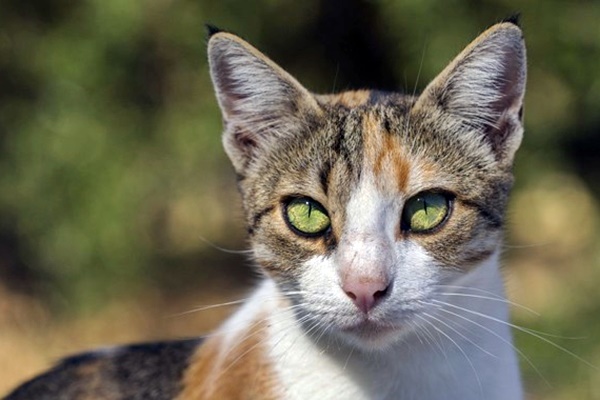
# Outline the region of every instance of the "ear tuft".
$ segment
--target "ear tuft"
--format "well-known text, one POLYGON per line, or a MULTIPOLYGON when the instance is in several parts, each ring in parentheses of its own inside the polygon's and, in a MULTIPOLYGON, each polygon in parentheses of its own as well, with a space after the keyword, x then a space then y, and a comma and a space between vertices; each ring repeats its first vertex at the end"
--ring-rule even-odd
POLYGON ((207 40, 208 40, 214 35, 218 33, 223 32, 221 29, 211 24, 207 23, 206 22, 205 27, 207 40))
POLYGON ((520 28, 521 26, 521 20, 520 22, 521 17, 521 13, 519 12, 515 12, 515 13, 511 15, 500 21, 500 23, 510 23, 515 25, 520 28))

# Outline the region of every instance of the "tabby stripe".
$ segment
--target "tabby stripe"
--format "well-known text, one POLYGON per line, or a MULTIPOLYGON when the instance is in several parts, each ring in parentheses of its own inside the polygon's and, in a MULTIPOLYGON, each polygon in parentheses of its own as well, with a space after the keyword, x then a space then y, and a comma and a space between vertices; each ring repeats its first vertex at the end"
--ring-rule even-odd
POLYGON ((332 231, 325 236, 324 241, 327 253, 330 254, 336 249, 337 245, 337 239, 333 233, 332 231))
POLYGON ((461 263, 464 266, 471 266, 479 264, 493 255, 495 251, 495 247, 491 249, 487 249, 477 252, 469 252, 466 256, 462 258, 461 263))
POLYGON ((470 200, 460 199, 459 201, 464 205, 471 208, 475 209, 483 218, 487 220, 492 228, 498 229, 502 228, 503 224, 503 220, 500 213, 495 213, 481 204, 470 200))
POLYGON ((252 222, 250 224, 248 228, 248 231, 249 235, 253 235, 260 222, 265 215, 271 212, 274 208, 274 206, 269 206, 254 214, 252 218, 252 222))
POLYGON ((326 196, 328 195, 329 177, 331 170, 332 166, 330 161, 329 161, 324 164, 322 169, 319 174, 319 177, 320 181, 323 191, 326 196))

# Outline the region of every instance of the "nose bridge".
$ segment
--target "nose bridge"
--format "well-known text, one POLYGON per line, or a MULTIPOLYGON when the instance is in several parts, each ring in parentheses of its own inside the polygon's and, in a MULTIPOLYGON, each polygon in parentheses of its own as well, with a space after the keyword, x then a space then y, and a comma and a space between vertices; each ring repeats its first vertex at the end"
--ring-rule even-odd
POLYGON ((347 234, 340 244, 339 261, 339 268, 342 279, 348 275, 355 275, 363 279, 368 278, 379 278, 388 273, 391 255, 391 251, 389 243, 387 243, 383 232, 365 232, 361 233, 356 232, 347 234))
POLYGON ((389 292, 394 261, 394 221, 388 217, 394 214, 393 200, 378 188, 374 174, 367 170, 363 175, 354 193, 347 204, 346 223, 338 244, 337 259, 337 265, 341 288, 344 292, 364 314, 368 314, 389 292))
POLYGON ((391 280, 391 269, 392 263, 391 250, 382 233, 370 232, 364 232, 360 234, 347 235, 340 249, 338 267, 341 288, 363 314, 368 314, 375 306, 388 292, 391 280))
POLYGON ((392 203, 377 190, 373 174, 365 174, 354 194, 350 199, 347 206, 346 223, 342 233, 338 247, 338 267, 342 280, 347 275, 354 275, 365 278, 378 278, 389 272, 393 250, 391 241, 394 240, 394 227, 396 223, 388 217, 394 214, 392 203))

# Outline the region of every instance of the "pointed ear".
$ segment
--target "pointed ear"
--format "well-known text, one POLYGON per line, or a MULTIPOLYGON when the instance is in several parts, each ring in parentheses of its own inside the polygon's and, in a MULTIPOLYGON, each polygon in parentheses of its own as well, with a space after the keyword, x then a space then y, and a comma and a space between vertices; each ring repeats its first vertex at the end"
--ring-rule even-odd
POLYGON ((215 32, 208 40, 208 56, 211 76, 224 122, 224 146, 237 172, 242 172, 251 161, 262 152, 273 146, 275 142, 298 133, 316 115, 320 114, 321 110, 313 96, 290 75, 253 47, 235 35, 224 32, 215 32))
POLYGON ((439 107, 444 115, 450 118, 449 125, 481 136, 490 145, 498 160, 508 163, 512 163, 514 155, 520 144, 523 132, 522 121, 523 100, 526 78, 526 52, 521 29, 515 23, 503 22, 493 26, 483 33, 455 58, 426 88, 417 101, 416 107, 439 107))

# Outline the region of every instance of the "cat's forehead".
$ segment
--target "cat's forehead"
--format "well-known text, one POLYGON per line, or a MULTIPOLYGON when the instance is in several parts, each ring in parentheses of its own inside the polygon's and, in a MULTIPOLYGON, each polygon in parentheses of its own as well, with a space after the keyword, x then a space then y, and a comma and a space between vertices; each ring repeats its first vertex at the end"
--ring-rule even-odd
POLYGON ((262 202, 288 196, 309 196, 324 204, 336 203, 338 209, 342 209, 365 176, 372 175, 373 190, 387 198, 405 199, 424 190, 438 189, 460 194, 477 193, 489 174, 488 150, 481 151, 481 144, 453 135, 434 114, 436 109, 415 109, 416 97, 396 93, 362 90, 315 96, 324 113, 305 125, 298 125, 296 134, 280 138, 272 150, 256 161, 255 168, 247 174, 251 179, 244 186, 254 194, 263 193, 266 197, 257 201, 262 202))
POLYGON ((437 160, 452 153, 448 147, 443 148, 438 145, 444 139, 437 137, 439 133, 424 126, 423 121, 417 121, 409 114, 415 99, 411 96, 367 90, 363 91, 345 92, 336 95, 320 96, 319 100, 329 106, 326 126, 323 133, 314 135, 312 140, 325 142, 327 137, 336 150, 332 155, 343 159, 348 166, 347 170, 359 170, 361 175, 372 174, 379 190, 392 194, 418 190, 423 186, 435 186, 437 180, 449 178, 437 160))
POLYGON ((354 108, 369 107, 381 105, 389 105, 398 108, 405 109, 414 103, 416 97, 405 95, 400 93, 377 90, 352 90, 333 94, 319 95, 315 96, 320 103, 332 106, 339 106, 349 108, 354 108))

